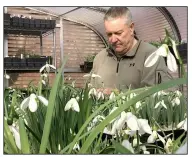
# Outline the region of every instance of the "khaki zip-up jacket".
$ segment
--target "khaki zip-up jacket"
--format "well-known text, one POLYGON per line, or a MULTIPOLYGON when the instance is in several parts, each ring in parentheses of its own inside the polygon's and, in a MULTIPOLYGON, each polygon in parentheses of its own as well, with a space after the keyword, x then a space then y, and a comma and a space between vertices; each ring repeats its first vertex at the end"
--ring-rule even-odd
POLYGON ((93 73, 101 76, 101 78, 96 77, 91 79, 91 84, 97 88, 116 88, 120 90, 128 89, 129 88, 134 89, 146 86, 150 86, 156 84, 170 80, 172 78, 168 70, 163 57, 159 57, 158 61, 151 67, 144 67, 144 63, 148 56, 152 53, 157 50, 157 48, 150 44, 142 41, 138 41, 136 44, 130 51, 120 58, 115 55, 110 49, 105 49, 98 53, 98 54, 95 58, 93 63, 93 67, 92 71, 93 73))

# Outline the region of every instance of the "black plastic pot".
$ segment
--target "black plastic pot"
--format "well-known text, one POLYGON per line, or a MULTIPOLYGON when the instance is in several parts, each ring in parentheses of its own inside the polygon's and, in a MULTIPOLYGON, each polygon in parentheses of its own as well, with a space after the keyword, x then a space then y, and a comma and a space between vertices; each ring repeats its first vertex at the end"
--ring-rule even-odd
POLYGON ((14 17, 11 18, 11 26, 15 27, 19 27, 19 17, 14 16, 14 17))
POLYGON ((12 60, 12 64, 13 68, 19 68, 21 64, 21 58, 15 57, 13 57, 12 60))
POLYGON ((4 60, 4 68, 11 68, 12 66, 12 57, 5 57, 4 60))
POLYGON ((29 28, 30 28, 34 29, 35 27, 35 20, 34 19, 30 19, 29 22, 29 28))
POLYGON ((6 27, 10 27, 11 23, 10 16, 10 14, 4 13, 4 26, 6 27))
POLYGON ((38 19, 33 20, 35 21, 35 28, 40 29, 41 27, 41 21, 42 20, 38 19))
POLYGON ((85 61, 84 64, 84 72, 86 72, 86 73, 91 71, 93 66, 93 62, 89 62, 85 61))
POLYGON ((24 18, 19 18, 19 27, 22 28, 24 27, 24 18))
POLYGON ((40 24, 41 29, 45 29, 46 27, 46 20, 42 20, 41 19, 40 24))
POLYGON ((26 18, 23 19, 24 27, 24 28, 28 29, 30 24, 30 19, 26 18))

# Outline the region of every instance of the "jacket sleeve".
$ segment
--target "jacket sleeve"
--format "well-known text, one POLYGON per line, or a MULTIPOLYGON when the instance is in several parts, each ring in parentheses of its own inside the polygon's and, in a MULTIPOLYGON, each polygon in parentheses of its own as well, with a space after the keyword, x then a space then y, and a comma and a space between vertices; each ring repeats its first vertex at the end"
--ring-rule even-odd
POLYGON ((143 70, 141 80, 141 87, 154 85, 155 84, 159 84, 163 82, 169 81, 169 80, 173 79, 173 78, 169 72, 165 62, 165 59, 164 58, 160 56, 158 60, 153 66, 149 67, 143 67, 143 70))

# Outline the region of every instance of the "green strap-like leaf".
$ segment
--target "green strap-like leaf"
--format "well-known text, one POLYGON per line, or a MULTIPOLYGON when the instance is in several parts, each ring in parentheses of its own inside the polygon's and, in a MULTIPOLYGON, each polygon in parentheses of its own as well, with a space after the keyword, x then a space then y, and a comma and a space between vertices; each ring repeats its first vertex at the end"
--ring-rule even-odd
POLYGON ((21 118, 19 118, 19 129, 20 137, 21 147, 22 153, 26 154, 30 154, 30 151, 28 138, 24 123, 23 119, 21 118))
POLYGON ((43 134, 41 142, 40 149, 39 153, 45 153, 47 145, 50 132, 51 125, 53 113, 57 91, 61 77, 64 67, 65 63, 66 63, 67 57, 64 60, 64 61, 61 68, 60 69, 57 75, 52 88, 51 91, 49 99, 49 101, 47 109, 46 117, 44 127, 43 134))

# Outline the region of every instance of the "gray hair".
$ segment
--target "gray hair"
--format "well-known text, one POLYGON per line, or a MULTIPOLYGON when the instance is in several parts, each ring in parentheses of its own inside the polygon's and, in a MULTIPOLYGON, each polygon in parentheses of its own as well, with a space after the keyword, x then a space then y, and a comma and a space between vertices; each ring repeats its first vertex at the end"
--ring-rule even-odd
POLYGON ((109 21, 120 17, 124 17, 126 19, 126 23, 129 24, 133 23, 132 22, 132 15, 130 11, 127 7, 113 7, 109 8, 104 17, 104 21, 110 20, 109 21))

